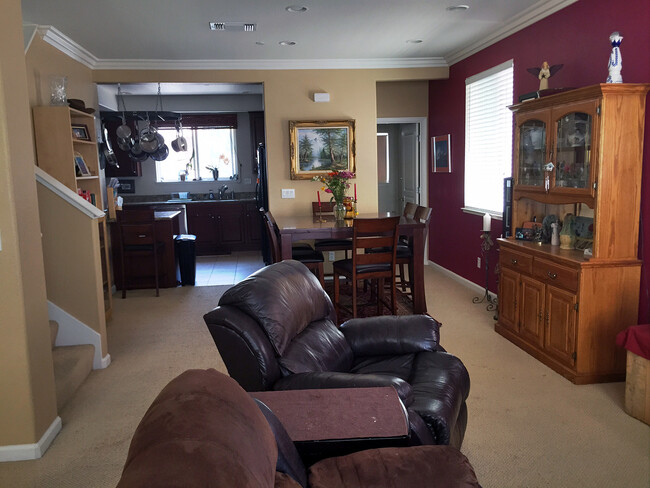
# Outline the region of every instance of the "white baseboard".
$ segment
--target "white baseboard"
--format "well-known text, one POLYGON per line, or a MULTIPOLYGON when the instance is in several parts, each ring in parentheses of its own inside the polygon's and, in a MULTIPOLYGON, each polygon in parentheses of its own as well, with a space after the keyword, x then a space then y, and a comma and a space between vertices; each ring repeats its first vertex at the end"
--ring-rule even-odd
POLYGON ((61 430, 62 426, 61 418, 58 415, 37 443, 31 444, 0 446, 0 462, 10 462, 17 461, 32 460, 41 458, 61 430))
MULTIPOLYGON (((428 260, 428 264, 432 266, 432 267, 446 275, 455 281, 459 282, 465 286, 474 290, 480 294, 485 294, 485 288, 445 268, 436 263, 428 260)), ((490 291, 489 294, 492 298, 496 298, 498 296, 490 291)))
POLYGON ((108 354, 102 358, 101 363, 101 368, 94 368, 97 369, 104 369, 108 367, 111 363, 111 358, 110 354, 108 354))
POLYGON ((95 350, 93 361, 93 369, 105 369, 110 363, 110 354, 104 358, 101 356, 102 352, 101 338, 100 334, 67 312, 48 300, 48 311, 49 319, 57 322, 59 326, 55 344, 57 346, 65 346, 85 344, 90 344, 94 346, 95 350))

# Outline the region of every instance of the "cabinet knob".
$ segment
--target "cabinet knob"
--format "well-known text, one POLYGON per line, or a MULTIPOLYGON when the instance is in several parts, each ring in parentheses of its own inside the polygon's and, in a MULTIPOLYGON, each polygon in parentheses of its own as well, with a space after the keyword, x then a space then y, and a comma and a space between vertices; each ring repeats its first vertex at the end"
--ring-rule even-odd
POLYGON ((553 273, 550 271, 547 272, 548 277, 552 279, 556 279, 557 277, 557 273, 553 273))
POLYGON ((516 265, 518 263, 517 259, 511 259, 511 264, 516 265))

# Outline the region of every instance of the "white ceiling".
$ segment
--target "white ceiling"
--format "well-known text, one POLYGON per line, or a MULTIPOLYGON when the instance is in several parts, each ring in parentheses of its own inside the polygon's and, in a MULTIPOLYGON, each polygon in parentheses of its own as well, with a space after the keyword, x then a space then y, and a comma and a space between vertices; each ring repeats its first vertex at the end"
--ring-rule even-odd
POLYGON ((96 69, 125 67, 130 69, 163 67, 169 69, 200 66, 244 69, 302 67, 371 67, 446 66, 578 0, 420 0, 201 0, 22 0, 23 22, 43 26, 52 26, 61 44, 79 53, 85 63, 96 69), (256 32, 222 32, 209 30, 209 21, 256 23, 256 32), (304 5, 309 9, 304 13, 290 13, 284 9, 292 5, 304 5), (447 7, 462 3, 471 6, 467 11, 447 11, 447 7), (294 46, 280 46, 279 41, 294 41, 294 46), (422 40, 417 45, 408 40, 422 40))

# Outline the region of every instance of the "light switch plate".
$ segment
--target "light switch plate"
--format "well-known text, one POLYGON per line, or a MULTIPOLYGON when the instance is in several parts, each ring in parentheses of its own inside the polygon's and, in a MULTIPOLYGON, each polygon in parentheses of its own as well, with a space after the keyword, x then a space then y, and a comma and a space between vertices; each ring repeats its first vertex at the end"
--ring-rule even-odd
POLYGON ((295 189, 282 189, 282 198, 285 199, 294 199, 295 197, 295 189))

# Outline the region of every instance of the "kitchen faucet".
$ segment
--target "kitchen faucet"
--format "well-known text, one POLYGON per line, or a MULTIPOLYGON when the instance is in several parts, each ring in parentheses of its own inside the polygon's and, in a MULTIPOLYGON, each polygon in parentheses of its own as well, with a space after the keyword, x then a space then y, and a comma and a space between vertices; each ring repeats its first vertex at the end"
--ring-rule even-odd
POLYGON ((224 185, 221 186, 218 191, 218 196, 219 200, 225 199, 224 198, 225 191, 228 189, 228 186, 224 184, 224 185))

